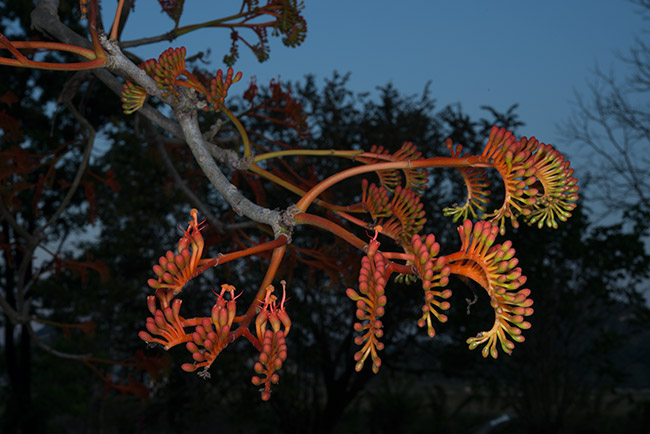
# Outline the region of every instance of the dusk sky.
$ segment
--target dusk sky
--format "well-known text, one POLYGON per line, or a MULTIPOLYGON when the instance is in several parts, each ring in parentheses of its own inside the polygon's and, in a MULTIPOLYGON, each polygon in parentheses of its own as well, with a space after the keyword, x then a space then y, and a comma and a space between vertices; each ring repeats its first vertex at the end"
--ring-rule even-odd
MULTIPOLYGON (((562 147, 561 138, 557 126, 571 115, 574 90, 584 93, 596 67, 622 75, 625 67, 616 54, 625 54, 636 36, 643 36, 647 24, 638 12, 640 8, 626 0, 474 1, 412 0, 400 2, 382 0, 306 0, 304 14, 308 24, 307 40, 296 49, 284 47, 278 38, 271 38, 271 58, 261 65, 244 45, 240 49, 241 58, 234 67, 244 73, 243 91, 252 75, 261 83, 278 76, 285 80, 300 80, 308 73, 315 74, 320 84, 335 71, 351 73, 350 87, 356 91, 370 91, 391 81, 402 94, 420 94, 429 80, 432 94, 440 108, 449 103, 461 103, 464 110, 477 117, 483 113, 479 107, 487 104, 503 111, 518 102, 520 118, 527 124, 519 132, 562 147)), ((132 21, 123 36, 124 40, 159 34, 171 29, 173 23, 153 1, 148 3, 138 1, 132 21)), ((214 69, 222 67, 221 60, 229 45, 229 31, 221 29, 201 30, 172 42, 170 46, 186 45, 189 54, 212 47, 211 61, 214 69)), ((181 25, 193 24, 233 13, 231 7, 219 12, 222 2, 187 0, 181 25)), ((171 43, 166 42, 133 50, 144 58, 155 57, 171 43)))

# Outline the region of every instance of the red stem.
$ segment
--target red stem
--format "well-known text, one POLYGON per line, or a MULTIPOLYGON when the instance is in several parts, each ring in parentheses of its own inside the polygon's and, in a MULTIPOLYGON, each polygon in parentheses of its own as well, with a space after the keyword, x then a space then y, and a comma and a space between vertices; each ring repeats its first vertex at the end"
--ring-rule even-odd
POLYGON ((203 260, 201 265, 197 272, 198 275, 211 267, 221 265, 236 259, 276 248, 285 245, 287 241, 286 237, 283 236, 268 242, 245 249, 229 253, 213 258, 203 260))
POLYGON ((310 204, 324 191, 335 184, 348 178, 361 174, 375 171, 412 168, 457 167, 493 167, 489 158, 482 156, 470 156, 461 158, 445 157, 437 157, 420 160, 412 160, 371 164, 363 166, 359 166, 342 171, 322 181, 311 189, 296 205, 300 211, 306 211, 310 204))
POLYGON ((405 253, 393 252, 384 252, 382 251, 383 256, 388 259, 392 259, 410 261, 414 262, 414 255, 405 253))
POLYGON ((96 24, 97 14, 97 6, 98 8, 97 0, 90 0, 89 19, 89 30, 91 37, 93 47, 97 58, 102 59, 107 59, 104 51, 99 40, 96 24))
POLYGON ((124 0, 119 0, 118 6, 116 10, 116 12, 112 26, 110 34, 110 39, 115 40, 117 39, 117 35, 118 31, 119 23, 121 17, 122 9, 123 11, 124 0))
POLYGON ((248 328, 245 328, 243 332, 244 337, 246 337, 257 350, 257 351, 261 352, 261 345, 258 339, 252 334, 248 328))
POLYGON ((284 244, 274 249, 271 260, 264 279, 259 289, 255 298, 246 312, 240 325, 229 335, 229 342, 232 342, 245 333, 244 330, 247 330, 250 324, 257 313, 257 309, 263 304, 266 293, 266 288, 270 285, 274 278, 286 250, 287 239, 283 234, 279 238, 284 239, 284 244))
POLYGON ((306 224, 323 229, 343 239, 353 246, 361 250, 366 250, 367 243, 363 241, 342 227, 329 220, 319 216, 302 212, 297 214, 294 218, 294 222, 297 224, 306 224))
MULTIPOLYGON (((341 211, 335 211, 337 215, 360 227, 368 229, 368 222, 366 222, 345 212, 341 211)), ((357 205, 361 205, 362 207, 362 204, 355 204, 357 205)))
MULTIPOLYGON (((404 274, 414 274, 413 267, 405 265, 399 264, 389 261, 385 272, 384 276, 387 282, 391 273, 394 272, 404 274)), ((383 255, 386 256, 386 252, 382 252, 383 255)))
MULTIPOLYGON (((459 263, 453 262, 454 260, 449 258, 459 255, 458 253, 447 256, 447 266, 449 266, 451 274, 455 274, 460 276, 464 276, 473 280, 484 288, 487 292, 490 287, 487 276, 482 272, 479 276, 472 267, 468 267, 465 263, 459 263)), ((469 259, 473 262, 476 261, 469 259)), ((483 270, 482 266, 480 270, 483 270)))

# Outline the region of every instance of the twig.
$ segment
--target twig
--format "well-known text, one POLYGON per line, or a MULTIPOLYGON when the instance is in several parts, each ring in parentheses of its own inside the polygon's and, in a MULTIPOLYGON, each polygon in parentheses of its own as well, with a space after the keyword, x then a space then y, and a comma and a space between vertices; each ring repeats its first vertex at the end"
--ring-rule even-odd
POLYGON ((51 354, 57 357, 66 359, 77 360, 83 360, 88 358, 92 356, 90 353, 86 354, 72 354, 59 351, 52 348, 40 340, 29 323, 25 323, 25 327, 27 327, 29 333, 33 341, 38 347, 51 354))
POLYGON ((81 161, 78 167, 73 181, 64 198, 55 212, 42 226, 36 229, 35 233, 38 238, 47 227, 59 218, 66 208, 79 187, 81 180, 83 174, 86 170, 95 141, 96 131, 83 115, 81 115, 70 101, 65 101, 66 106, 77 120, 86 130, 88 135, 86 147, 81 161))

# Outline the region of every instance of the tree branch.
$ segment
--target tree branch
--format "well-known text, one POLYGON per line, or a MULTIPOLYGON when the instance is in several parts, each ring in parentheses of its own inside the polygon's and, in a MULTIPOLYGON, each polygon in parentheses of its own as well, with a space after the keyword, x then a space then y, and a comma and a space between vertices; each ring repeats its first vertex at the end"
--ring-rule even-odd
MULTIPOLYGON (((105 35, 100 35, 101 42, 108 55, 107 67, 119 75, 129 78, 142 87, 151 95, 155 96, 172 107, 181 128, 170 120, 152 108, 141 108, 139 112, 178 138, 184 138, 200 166, 212 184, 231 206, 235 212, 259 223, 270 225, 276 234, 283 233, 287 235, 293 222, 291 218, 283 219, 279 211, 274 211, 258 206, 243 196, 235 186, 231 184, 223 174, 208 150, 209 144, 205 141, 198 124, 195 99, 186 92, 179 102, 163 97, 154 80, 122 53, 116 41, 107 40, 105 35)), ((32 13, 32 21, 35 28, 61 42, 90 48, 90 42, 71 30, 60 21, 57 12, 58 0, 42 0, 32 13)), ((121 84, 106 69, 94 70, 95 75, 117 93, 121 93, 121 84)), ((221 149, 213 150, 225 163, 236 164, 231 154, 221 149)))
POLYGON ((70 101, 65 101, 66 106, 77 120, 86 130, 88 134, 87 142, 81 162, 80 162, 74 178, 64 198, 57 209, 48 220, 47 222, 40 227, 36 229, 35 234, 38 238, 42 234, 44 230, 60 217, 66 208, 77 190, 81 181, 82 176, 87 167, 94 144, 95 141, 96 131, 88 121, 74 106, 70 101))
POLYGON ((66 359, 77 360, 83 360, 88 358, 92 356, 90 353, 86 354, 74 354, 62 352, 54 349, 49 346, 41 341, 32 328, 31 324, 27 323, 25 324, 33 341, 38 347, 47 352, 57 357, 66 359))

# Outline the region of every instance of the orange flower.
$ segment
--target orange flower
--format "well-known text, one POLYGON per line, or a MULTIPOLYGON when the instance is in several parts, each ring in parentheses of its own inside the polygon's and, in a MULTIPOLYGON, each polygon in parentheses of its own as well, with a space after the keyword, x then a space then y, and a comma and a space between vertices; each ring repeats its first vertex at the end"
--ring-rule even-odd
POLYGON ((363 257, 359 278, 359 293, 351 288, 347 289, 346 294, 351 300, 355 301, 357 306, 356 315, 359 322, 354 324, 355 331, 365 333, 355 338, 355 344, 363 346, 354 356, 356 362, 355 371, 361 371, 367 358, 371 355, 373 372, 377 373, 381 365, 381 360, 377 353, 385 347, 379 340, 383 335, 383 325, 380 319, 385 313, 386 297, 384 291, 386 283, 384 272, 387 266, 387 261, 377 249, 380 243, 376 241, 377 232, 369 244, 368 255, 363 257))
POLYGON ((286 283, 282 280, 283 290, 283 298, 278 306, 276 297, 272 295, 275 287, 268 285, 264 305, 258 314, 255 323, 257 336, 260 346, 259 360, 254 365, 255 374, 251 379, 254 386, 263 386, 260 397, 265 401, 270 399, 271 389, 271 384, 278 384, 279 376, 277 372, 282 366, 287 357, 287 347, 285 338, 290 329, 291 323, 284 306, 286 299, 286 283), (267 329, 268 324, 271 328, 267 329))
POLYGON ((148 285, 156 290, 156 295, 160 301, 163 308, 167 307, 172 299, 181 292, 184 286, 192 279, 216 263, 213 259, 201 260, 205 241, 200 233, 201 227, 197 220, 198 212, 195 208, 190 211, 193 219, 189 221, 188 226, 178 243, 176 255, 171 251, 167 251, 165 256, 159 257, 159 263, 153 266, 153 271, 159 278, 148 280, 148 285))

